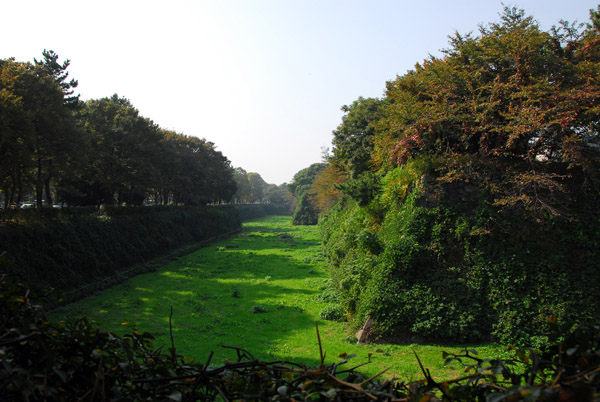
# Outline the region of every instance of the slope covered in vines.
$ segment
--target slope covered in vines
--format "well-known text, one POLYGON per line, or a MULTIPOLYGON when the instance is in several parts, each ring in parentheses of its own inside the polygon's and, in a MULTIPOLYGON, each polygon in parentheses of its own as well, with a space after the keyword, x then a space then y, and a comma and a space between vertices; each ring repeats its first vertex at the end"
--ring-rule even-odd
POLYGON ((388 82, 384 99, 359 99, 343 109, 346 113, 334 136, 333 154, 312 192, 316 205, 322 206, 320 222, 335 284, 347 315, 358 324, 370 315, 380 336, 401 340, 415 336, 453 340, 493 339, 543 343, 549 317, 571 322, 583 322, 600 314, 599 282, 600 195, 600 11, 591 10, 590 24, 580 25, 563 22, 546 33, 521 10, 506 7, 499 22, 482 26, 477 35, 453 35, 443 57, 431 57, 406 74, 388 82))

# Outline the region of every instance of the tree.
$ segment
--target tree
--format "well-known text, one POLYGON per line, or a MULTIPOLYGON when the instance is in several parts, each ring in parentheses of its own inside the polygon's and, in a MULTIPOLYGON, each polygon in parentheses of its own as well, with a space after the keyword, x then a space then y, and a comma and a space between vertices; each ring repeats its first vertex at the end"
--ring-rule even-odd
POLYGON ((190 205, 225 202, 230 201, 237 190, 230 161, 210 141, 162 130, 149 119, 142 116, 130 101, 115 94, 111 97, 81 102, 74 91, 78 84, 77 80, 68 78, 69 59, 60 64, 57 53, 44 50, 42 59, 29 63, 16 62, 12 59, 0 60, 0 189, 4 194, 5 205, 19 204, 25 195, 34 190, 37 205, 42 207, 44 191, 47 204, 52 205, 54 188, 59 199, 71 205, 89 205, 112 204, 141 205, 148 199, 157 203, 178 203, 190 205))
POLYGON ((90 144, 90 152, 83 170, 65 178, 61 183, 63 200, 76 205, 87 204, 98 205, 102 203, 140 205, 156 181, 157 172, 153 163, 158 153, 161 135, 157 126, 150 120, 139 115, 139 113, 128 100, 115 94, 110 98, 87 101, 76 114, 85 130, 90 144))
MULTIPOLYGON (((36 194, 38 207, 42 206, 42 191, 45 190, 47 206, 53 205, 51 183, 58 171, 64 170, 68 162, 68 156, 74 154, 78 148, 79 133, 74 127, 71 113, 78 105, 79 95, 73 95, 78 82, 73 79, 67 82, 68 73, 66 70, 71 63, 68 59, 62 64, 58 64, 58 55, 51 50, 49 51, 43 50, 43 60, 39 61, 34 59, 35 69, 40 78, 46 81, 52 80, 53 84, 58 87, 61 94, 59 103, 58 99, 51 101, 49 97, 40 99, 39 110, 46 109, 44 113, 40 113, 40 118, 35 121, 39 124, 36 129, 37 135, 35 142, 35 151, 37 166, 36 194)), ((41 90, 38 95, 42 94, 41 90)))
POLYGON ((250 184, 248 178, 248 174, 243 168, 237 167, 239 168, 235 168, 233 173, 237 188, 236 193, 234 196, 235 203, 242 204, 249 202, 251 197, 250 184))
POLYGON ((366 98, 360 97, 350 105, 344 105, 341 109, 345 114, 342 118, 342 122, 333 133, 333 142, 334 148, 331 160, 348 172, 351 178, 355 178, 362 173, 369 170, 376 124, 384 115, 384 111, 383 106, 386 102, 375 98, 366 98))
POLYGON ((147 201, 165 204, 201 205, 231 200, 237 190, 229 160, 220 152, 216 150, 214 143, 199 138, 161 129, 149 119, 139 115, 139 111, 126 99, 115 94, 111 97, 87 101, 77 110, 77 117, 84 128, 89 145, 84 165, 64 176, 60 184, 61 198, 70 204, 77 205, 123 204, 130 205, 140 205, 147 201))
POLYGON ((216 150, 213 143, 197 137, 168 132, 164 141, 165 145, 162 166, 168 169, 162 171, 162 176, 164 199, 172 198, 174 204, 199 205, 231 200, 236 191, 236 185, 233 171, 227 158, 216 150))
POLYGON ((208 177, 208 183, 210 198, 210 202, 215 203, 228 202, 232 200, 237 190, 237 186, 233 175, 234 171, 229 160, 219 151, 217 151, 214 143, 205 141, 205 148, 207 149, 208 157, 207 173, 208 177))
POLYGON ((282 185, 269 184, 265 192, 265 197, 267 202, 269 203, 283 205, 291 205, 291 195, 287 187, 286 183, 280 184, 282 185))
POLYGON ((302 225, 313 225, 317 223, 318 217, 318 211, 313 202, 312 197, 309 192, 318 174, 327 167, 327 163, 315 163, 295 174, 291 183, 287 185, 288 190, 291 192, 298 202, 292 218, 293 224, 302 225))
POLYGON ((23 103, 23 95, 26 91, 24 82, 26 74, 30 73, 30 64, 17 62, 13 59, 0 60, 0 181, 5 197, 5 209, 8 205, 19 204, 22 200, 24 183, 31 167, 31 160, 27 144, 33 130, 28 112, 23 103))
POLYGON ((599 62, 598 30, 590 26, 583 33, 566 23, 550 32, 541 31, 531 16, 527 18, 522 10, 506 7, 500 21, 480 28, 480 37, 454 35, 444 58, 431 58, 411 72, 387 84, 386 117, 380 120, 375 149, 376 164, 383 169, 404 164, 407 160, 426 155, 443 155, 446 161, 437 169, 449 180, 467 180, 488 189, 495 197, 497 206, 521 206, 534 211, 568 216, 572 207, 565 204, 571 191, 598 189, 597 167, 600 143, 598 132, 600 89, 598 80, 599 62))
POLYGON ((316 225, 318 222, 318 216, 319 212, 315 206, 311 196, 307 193, 305 193, 299 198, 297 206, 293 214, 292 219, 292 223, 295 225, 316 225))
POLYGON ((258 173, 250 172, 248 175, 248 180, 250 187, 250 202, 255 203, 262 203, 265 195, 265 189, 266 191, 267 184, 262 177, 258 173))
POLYGON ((327 187, 323 177, 318 181, 319 191, 315 188, 313 192, 320 197, 317 202, 322 208, 332 205, 342 192, 356 199, 363 205, 368 204, 378 191, 377 181, 371 171, 371 162, 377 125, 385 116, 386 99, 366 98, 360 97, 350 105, 344 105, 341 109, 346 113, 342 118, 342 122, 333 133, 333 155, 327 159, 332 164, 326 173, 328 177, 329 186, 327 187))
POLYGON ((331 163, 326 166, 321 172, 317 174, 308 193, 314 201, 315 206, 319 213, 327 210, 334 206, 338 200, 342 197, 342 193, 339 188, 339 185, 347 180, 347 174, 335 164, 331 163))
POLYGON ((78 85, 78 81, 74 79, 67 81, 69 73, 66 71, 70 64, 70 59, 66 59, 61 65, 58 61, 59 56, 54 51, 50 50, 48 51, 44 49, 42 53, 43 59, 39 61, 34 58, 35 65, 39 67, 48 75, 53 77, 63 91, 65 104, 72 108, 76 108, 79 103, 79 94, 75 95, 74 92, 78 85))
POLYGON ((299 198, 310 189, 311 186, 316 177, 327 165, 327 163, 314 163, 308 167, 301 170, 294 175, 292 182, 288 184, 288 190, 297 198, 299 198))
MULTIPOLYGON (((2 138, 0 142, 0 148, 4 147, 4 152, 11 147, 13 160, 7 174, 11 178, 8 185, 5 175, 5 186, 12 187, 8 198, 12 199, 16 188, 18 188, 17 202, 20 201, 24 181, 31 182, 35 190, 36 203, 39 208, 43 205, 43 194, 45 190, 47 204, 52 205, 51 184, 57 173, 66 169, 70 156, 78 146, 79 137, 71 113, 65 100, 65 93, 50 68, 46 64, 39 62, 35 64, 15 62, 13 58, 2 62, 2 96, 3 110, 1 119, 3 128, 2 138)), ((59 57, 53 53, 54 62, 59 57)))

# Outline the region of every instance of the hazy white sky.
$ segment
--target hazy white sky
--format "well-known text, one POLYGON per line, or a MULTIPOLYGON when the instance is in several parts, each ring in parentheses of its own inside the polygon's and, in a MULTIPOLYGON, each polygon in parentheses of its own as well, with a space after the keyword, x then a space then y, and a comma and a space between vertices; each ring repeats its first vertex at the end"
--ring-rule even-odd
MULTIPOLYGON (((376 0, 181 0, 157 1, 143 0, 63 1, 29 0, 2 2, 0 30, 0 58, 15 57, 19 62, 40 59, 43 49, 53 49, 62 59, 71 59, 70 76, 79 80, 79 92, 83 99, 101 98, 115 94, 128 98, 141 113, 162 127, 209 140, 232 161, 233 166, 260 173, 267 182, 278 184, 291 181, 294 173, 321 159, 321 147, 329 147, 333 131, 341 121, 340 107, 360 97, 382 97, 386 81, 404 74, 417 63, 447 47, 447 37, 456 31, 463 33, 477 30, 479 24, 497 21, 503 7, 501 1, 479 0, 380 1, 376 0)), ((579 0, 521 0, 504 3, 522 8, 539 22, 544 30, 561 20, 589 22, 589 9, 597 7, 598 2, 579 0)))

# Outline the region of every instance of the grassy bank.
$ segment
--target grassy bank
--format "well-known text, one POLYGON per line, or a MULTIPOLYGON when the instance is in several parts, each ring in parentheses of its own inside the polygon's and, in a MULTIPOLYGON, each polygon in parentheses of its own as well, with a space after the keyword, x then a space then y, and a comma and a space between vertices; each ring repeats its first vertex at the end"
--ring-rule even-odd
MULTIPOLYGON (((244 224, 244 230, 235 237, 200 250, 167 264, 163 269, 131 278, 126 282, 55 311, 52 318, 65 319, 69 317, 86 316, 101 322, 103 328, 120 333, 131 331, 131 327, 157 335, 156 345, 170 345, 169 318, 173 306, 172 322, 175 345, 180 353, 197 361, 205 361, 211 351, 215 351, 214 364, 220 364, 234 353, 220 345, 232 345, 245 348, 262 360, 292 360, 316 366, 320 360, 314 321, 318 321, 324 350, 327 354, 326 362, 336 361, 341 353, 358 355, 349 363, 360 364, 371 358, 372 364, 365 366, 363 371, 373 374, 389 367, 389 372, 402 379, 421 378, 420 372, 413 353, 414 350, 436 378, 448 378, 460 375, 459 367, 443 367, 442 350, 458 352, 462 347, 431 345, 388 345, 384 344, 356 345, 353 333, 343 323, 321 320, 318 314, 328 305, 318 297, 328 284, 327 266, 320 253, 320 242, 317 227, 292 226, 289 217, 268 217, 244 224)), ((500 350, 492 346, 476 346, 479 353, 491 357, 497 355, 500 350)))
POLYGON ((146 272, 144 264, 178 251, 181 247, 190 247, 240 230, 241 224, 237 211, 231 206, 206 206, 190 207, 161 206, 157 207, 106 207, 103 211, 75 208, 22 210, 28 214, 19 216, 19 221, 0 223, 0 253, 5 252, 4 258, 10 262, 5 272, 21 275, 34 289, 56 287, 62 289, 69 300, 81 298, 92 291, 104 288, 108 285, 118 283, 135 272, 146 272))

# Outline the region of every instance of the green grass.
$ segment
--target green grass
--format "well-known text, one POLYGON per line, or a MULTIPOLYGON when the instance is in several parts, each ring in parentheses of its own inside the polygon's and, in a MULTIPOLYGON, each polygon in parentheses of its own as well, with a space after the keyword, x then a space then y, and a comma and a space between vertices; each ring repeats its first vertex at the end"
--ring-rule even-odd
MULTIPOLYGON (((422 378, 413 350, 436 378, 447 379, 460 375, 461 371, 457 366, 443 367, 442 350, 457 352, 465 346, 369 344, 357 346, 353 331, 343 323, 319 319, 319 313, 328 305, 317 298, 328 285, 327 265, 321 253, 318 229, 313 226, 292 226, 290 217, 268 217, 244 224, 244 230, 235 237, 192 253, 168 264, 158 271, 137 276, 124 283, 54 311, 51 318, 62 320, 72 317, 86 316, 101 323, 102 329, 122 333, 136 329, 150 332, 156 336, 155 346, 170 345, 169 318, 173 307, 172 325, 175 345, 179 353, 201 363, 214 351, 213 364, 217 365, 234 356, 234 351, 220 347, 226 345, 245 348, 261 360, 290 360, 315 366, 319 365, 319 350, 315 328, 318 323, 327 363, 338 361, 341 353, 358 355, 348 363, 355 365, 372 360, 360 370, 371 375, 389 367, 388 375, 406 380, 422 378)), ((475 348, 485 357, 495 357, 501 350, 493 345, 479 345, 475 348)))

